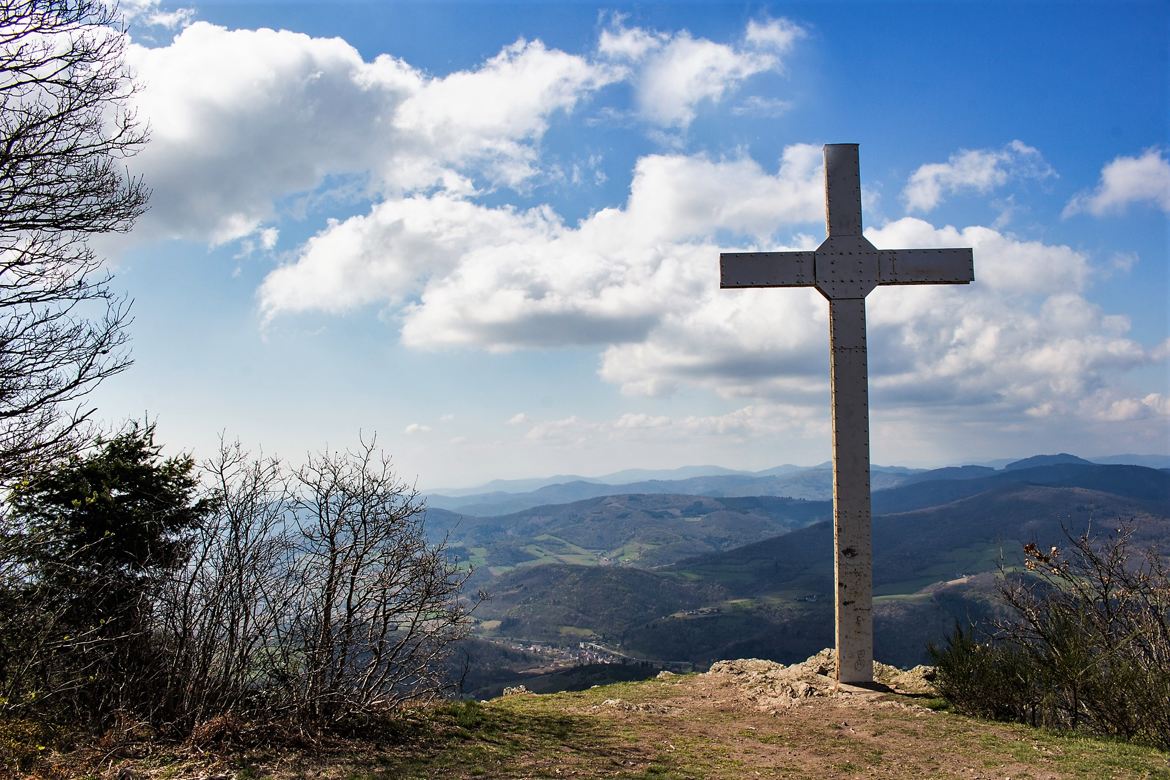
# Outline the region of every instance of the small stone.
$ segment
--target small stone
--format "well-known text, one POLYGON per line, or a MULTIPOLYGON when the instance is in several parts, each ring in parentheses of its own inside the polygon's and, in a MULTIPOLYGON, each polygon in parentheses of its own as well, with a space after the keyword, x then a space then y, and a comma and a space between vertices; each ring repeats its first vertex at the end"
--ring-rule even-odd
POLYGON ((533 693, 522 684, 517 686, 504 688, 502 695, 506 697, 516 695, 530 695, 533 693))

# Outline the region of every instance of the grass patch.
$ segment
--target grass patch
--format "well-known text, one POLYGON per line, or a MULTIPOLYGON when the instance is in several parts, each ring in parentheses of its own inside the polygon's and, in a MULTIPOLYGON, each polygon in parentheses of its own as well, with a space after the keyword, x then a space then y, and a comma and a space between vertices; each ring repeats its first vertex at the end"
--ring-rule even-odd
POLYGON ((933 697, 916 701, 919 705, 935 711, 951 711, 951 706, 950 702, 943 698, 939 697, 933 697))
POLYGON ((829 698, 810 701, 785 712, 781 718, 761 714, 751 705, 731 707, 711 699, 708 678, 681 674, 663 681, 626 682, 553 695, 515 695, 484 702, 452 702, 420 709, 359 739, 336 745, 322 744, 291 758, 288 753, 222 755, 216 768, 193 764, 187 755, 175 776, 327 777, 350 780, 445 778, 613 777, 631 780, 740 780, 758 771, 761 777, 915 777, 960 776, 973 768, 1001 776, 1008 767, 1012 777, 1125 778, 1170 778, 1170 755, 1142 746, 1049 732, 1020 725, 986 722, 947 712, 929 713, 884 705, 898 701, 939 709, 938 701, 921 697, 890 697, 850 708, 829 698))
POLYGON ((58 737, 58 729, 45 723, 24 718, 0 716, 0 768, 9 771, 25 771, 46 752, 58 737))
POLYGON ((1148 747, 1112 740, 1053 732, 1026 726, 1012 725, 1007 738, 995 734, 985 735, 980 738, 980 744, 986 750, 1001 756, 1009 756, 1022 763, 1034 765, 1038 762, 1055 766, 1065 776, 1086 779, 1137 776, 1170 780, 1170 755, 1148 747))
POLYGON ((618 767, 649 767, 650 758, 609 729, 599 719, 568 713, 544 696, 519 695, 497 700, 489 703, 467 702, 450 703, 432 711, 427 718, 436 736, 412 757, 385 764, 371 778, 491 777, 552 776, 554 768, 566 763, 589 773, 610 774, 618 767))
POLYGON ((894 596, 915 594, 920 590, 935 583, 953 580, 964 574, 971 574, 996 570, 1002 556, 1002 550, 1019 548, 1020 544, 1013 540, 1004 540, 996 543, 981 542, 951 549, 945 559, 916 571, 916 576, 910 579, 891 583, 875 583, 873 593, 875 601, 882 596, 894 596))

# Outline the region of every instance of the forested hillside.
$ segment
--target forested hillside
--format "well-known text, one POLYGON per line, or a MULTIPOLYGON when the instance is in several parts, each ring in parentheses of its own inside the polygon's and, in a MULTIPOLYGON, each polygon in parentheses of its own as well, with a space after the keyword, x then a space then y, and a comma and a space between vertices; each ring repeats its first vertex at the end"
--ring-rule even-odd
MULTIPOLYGON (((477 582, 494 597, 476 612, 482 637, 560 643, 595 642, 637 658, 703 664, 722 658, 758 656, 789 663, 832 643, 832 546, 831 503, 772 498, 744 499, 640 495, 601 498, 492 518, 466 518, 450 538, 483 559, 477 582), (735 540, 771 529, 770 537, 736 545, 735 540), (697 556, 685 552, 707 547, 697 556)), ((1058 464, 985 472, 979 469, 926 472, 911 483, 874 493, 874 568, 876 643, 880 658, 909 665, 924 661, 927 642, 938 641, 956 625, 984 618, 995 610, 996 571, 1020 568, 1023 544, 1063 545, 1067 534, 1109 534, 1121 521, 1134 524, 1134 542, 1144 545, 1170 543, 1170 473, 1133 465, 1058 464)))

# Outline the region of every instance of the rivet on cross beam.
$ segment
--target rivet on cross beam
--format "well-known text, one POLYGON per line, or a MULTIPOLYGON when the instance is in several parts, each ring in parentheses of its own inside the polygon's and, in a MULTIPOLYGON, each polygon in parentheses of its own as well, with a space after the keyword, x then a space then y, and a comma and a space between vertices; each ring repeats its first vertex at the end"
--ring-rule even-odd
POLYGON ((721 253, 721 288, 786 287, 815 286, 829 302, 834 490, 835 603, 836 677, 838 683, 867 684, 872 682, 873 648, 872 605, 872 546, 865 296, 878 285, 931 284, 965 284, 974 280, 972 249, 877 250, 863 235, 858 150, 857 144, 824 145, 827 239, 813 252, 721 253))

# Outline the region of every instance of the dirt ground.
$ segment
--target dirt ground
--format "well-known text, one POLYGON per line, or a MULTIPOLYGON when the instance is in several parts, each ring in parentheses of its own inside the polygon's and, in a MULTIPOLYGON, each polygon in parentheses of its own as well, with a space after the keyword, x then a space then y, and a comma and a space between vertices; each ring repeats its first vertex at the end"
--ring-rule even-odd
MULTIPOLYGON (((901 692, 854 690, 838 693, 828 676, 832 658, 823 653, 803 664, 783 667, 763 661, 722 662, 707 674, 658 680, 658 688, 630 686, 629 698, 609 698, 598 704, 578 703, 576 712, 599 715, 621 731, 637 735, 640 747, 657 749, 666 775, 685 777, 757 777, 988 778, 1085 778, 1170 776, 1170 756, 1152 751, 1130 751, 1125 746, 1059 737, 1018 726, 985 723, 923 706, 937 703, 920 677, 886 667, 885 679, 901 692)), ((557 776, 575 776, 569 767, 557 776)))
MULTIPOLYGON (((929 693, 876 691, 836 692, 823 670, 825 658, 818 656, 788 668, 762 661, 723 662, 704 675, 662 675, 656 680, 599 687, 584 692, 541 695, 519 692, 488 702, 450 705, 428 716, 428 737, 383 743, 346 743, 314 751, 251 751, 225 756, 202 750, 110 758, 72 773, 58 762, 55 777, 182 778, 209 780, 310 777, 361 780, 368 778, 750 778, 961 778, 968 780, 1170 777, 1170 755, 1147 748, 1052 734, 1021 726, 986 723, 923 705, 939 706, 929 693)), ((923 687, 920 674, 888 679, 898 691, 923 687)))

